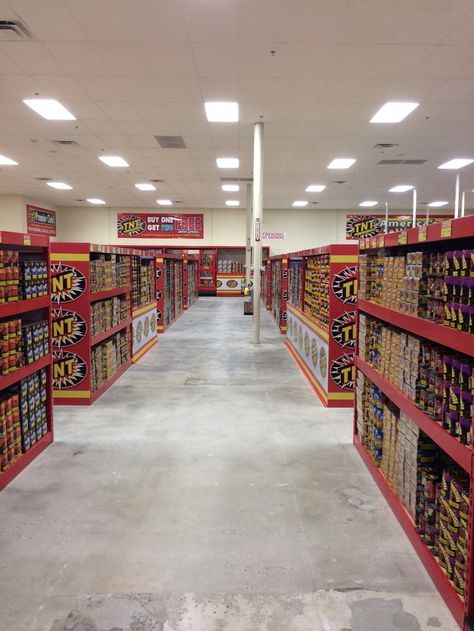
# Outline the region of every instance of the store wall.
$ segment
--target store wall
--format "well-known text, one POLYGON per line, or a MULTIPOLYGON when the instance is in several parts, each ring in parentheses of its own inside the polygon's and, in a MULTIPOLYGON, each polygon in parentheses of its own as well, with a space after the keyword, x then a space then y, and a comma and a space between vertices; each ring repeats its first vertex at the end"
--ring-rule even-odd
MULTIPOLYGON (((55 207, 47 203, 18 195, 0 195, 0 230, 16 232, 26 232, 26 205, 29 204, 35 205, 48 210, 57 210, 55 207)), ((57 213, 57 222, 59 225, 59 213, 57 213)))

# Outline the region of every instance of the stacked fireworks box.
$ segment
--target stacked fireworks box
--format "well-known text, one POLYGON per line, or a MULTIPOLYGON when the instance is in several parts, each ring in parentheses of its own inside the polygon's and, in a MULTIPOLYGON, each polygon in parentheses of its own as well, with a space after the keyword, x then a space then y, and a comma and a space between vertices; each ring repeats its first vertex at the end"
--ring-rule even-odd
POLYGON ((0 304, 11 302, 18 301, 19 297, 19 251, 0 250, 0 304))
POLYGON ((49 326, 47 320, 43 320, 22 325, 22 348, 24 364, 28 365, 47 355, 49 351, 49 326))
POLYGON ((48 295, 48 265, 46 261, 42 260, 38 260, 34 261, 20 261, 20 270, 19 293, 21 299, 29 299, 36 298, 48 295))

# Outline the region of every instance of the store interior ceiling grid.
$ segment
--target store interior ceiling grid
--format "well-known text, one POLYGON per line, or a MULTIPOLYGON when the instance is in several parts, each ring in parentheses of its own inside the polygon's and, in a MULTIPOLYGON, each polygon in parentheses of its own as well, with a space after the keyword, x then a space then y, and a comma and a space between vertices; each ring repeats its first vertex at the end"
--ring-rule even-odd
MULTIPOLYGON (((436 199, 454 199, 454 173, 435 168, 452 157, 474 155, 474 3, 468 0, 110 0, 0 0, 0 19, 22 19, 32 34, 29 41, 0 41, 0 152, 18 161, 21 166, 0 168, 0 194, 22 194, 57 205, 77 206, 84 197, 103 197, 110 206, 151 207, 157 197, 179 200, 182 208, 223 208, 226 195, 221 189, 221 177, 250 177, 252 171, 253 123, 262 117, 265 124, 265 208, 289 208, 295 198, 319 202, 314 209, 353 209, 364 199, 386 200, 389 186, 407 182, 417 186, 420 202, 436 199), (400 125, 372 125, 368 119, 387 100, 420 100, 421 106, 400 125), (53 122, 42 119, 21 102, 36 95, 59 100, 78 117, 76 122, 53 122), (205 118, 203 104, 207 100, 237 100, 240 105, 240 124, 209 124, 205 118), (121 154, 130 164, 129 170, 112 169, 98 162, 100 152, 121 154), (182 135, 187 146, 185 150, 160 148, 154 135, 182 135), (337 155, 358 158, 354 167, 346 171, 328 171, 325 166, 337 155), (219 171, 214 160, 219 156, 239 156, 241 164, 239 171, 219 171), (53 191, 36 179, 44 176, 73 184, 74 191, 53 191), (378 166, 379 159, 427 159, 419 166, 378 166), (165 180, 155 193, 137 191, 132 184, 153 178, 165 180), (323 194, 306 194, 303 189, 312 182, 328 185, 323 194), (75 140, 78 146, 65 147, 54 144, 53 140, 75 140), (373 147, 378 143, 398 143, 383 153, 373 147)), ((387 196, 394 208, 410 209, 410 195, 387 196)), ((474 166, 462 171, 462 188, 474 189, 474 166)), ((468 206, 474 206, 474 193, 468 192, 468 206)), ((245 206, 245 189, 242 185, 239 198, 245 206)))

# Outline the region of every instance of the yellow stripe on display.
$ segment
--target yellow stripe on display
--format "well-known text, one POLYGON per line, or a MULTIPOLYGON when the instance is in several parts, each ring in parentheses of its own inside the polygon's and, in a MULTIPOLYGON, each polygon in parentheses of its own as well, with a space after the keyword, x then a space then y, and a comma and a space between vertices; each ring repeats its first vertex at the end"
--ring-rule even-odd
POLYGON ((340 392, 338 393, 328 393, 328 396, 329 400, 353 400, 354 398, 354 394, 353 392, 349 393, 340 392))
POLYGON ((89 253, 84 254, 74 253, 51 253, 50 257, 51 261, 56 262, 80 262, 89 261, 89 253))
POLYGON ((142 307, 140 307, 135 310, 133 310, 132 314, 133 318, 137 318, 136 317, 144 314, 154 309, 156 309, 156 302, 151 303, 153 304, 146 305, 142 307))
POLYGON ((153 345, 157 343, 157 338, 154 338, 151 340, 141 349, 134 355, 133 356, 133 361, 136 361, 142 357, 153 345))
POLYGON ((63 391, 57 390, 59 391, 54 391, 53 396, 56 399, 65 399, 72 398, 85 399, 91 396, 91 391, 63 391))
POLYGON ((358 256, 356 255, 331 255, 330 258, 330 263, 357 263, 358 261, 358 256))

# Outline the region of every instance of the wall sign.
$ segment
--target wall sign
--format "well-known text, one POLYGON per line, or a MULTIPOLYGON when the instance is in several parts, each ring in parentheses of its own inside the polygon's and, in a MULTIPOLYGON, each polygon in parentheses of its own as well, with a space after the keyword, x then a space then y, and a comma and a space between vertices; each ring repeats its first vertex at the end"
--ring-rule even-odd
POLYGON ((140 213, 117 213, 117 236, 120 238, 152 238, 156 239, 171 238, 200 239, 204 238, 204 219, 203 214, 186 214, 140 213))
POLYGON ((28 204, 26 205, 27 227, 27 232, 30 234, 37 234, 49 236, 56 236, 56 211, 41 208, 33 205, 28 204))
POLYGON ((262 239, 265 240, 286 240, 287 238, 287 233, 285 232, 263 232, 262 235, 262 239))
MULTIPOLYGON (((385 215, 354 215, 350 214, 346 216, 346 239, 357 239, 375 236, 379 234, 385 233, 385 215)), ((399 215, 391 214, 388 218, 388 232, 398 232, 412 227, 412 215, 399 215)), ((429 223, 441 222, 453 216, 451 215, 437 215, 429 218, 429 223)), ((416 222, 418 226, 424 225, 426 221, 424 217, 420 216, 416 222)))

